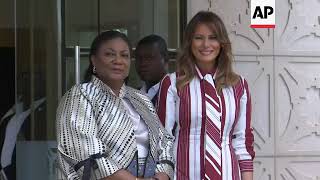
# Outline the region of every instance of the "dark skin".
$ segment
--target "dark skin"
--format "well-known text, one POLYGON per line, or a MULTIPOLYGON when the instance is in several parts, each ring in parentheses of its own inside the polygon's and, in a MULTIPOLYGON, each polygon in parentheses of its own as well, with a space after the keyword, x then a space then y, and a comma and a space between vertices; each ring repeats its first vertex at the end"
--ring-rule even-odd
POLYGON ((161 79, 165 76, 167 67, 168 66, 164 58, 161 54, 157 43, 152 43, 154 44, 143 44, 138 47, 136 51, 136 69, 142 81, 143 80, 146 84, 148 89, 156 84, 161 81, 161 79))
MULTIPOLYGON (((130 61, 130 53, 128 44, 120 38, 116 38, 111 40, 110 40, 103 43, 96 54, 91 57, 91 62, 96 68, 96 72, 99 79, 109 86, 112 90, 116 96, 119 96, 120 89, 124 83, 125 78, 129 75, 130 61)), ((128 171, 124 169, 120 169, 109 177, 103 178, 103 180, 136 180, 136 177, 134 176, 128 171)), ((158 173, 154 176, 160 180, 167 180, 170 178, 164 173, 158 173)), ((138 178, 141 180, 147 180, 147 179, 151 180, 153 178, 138 178)))
POLYGON ((129 48, 125 41, 120 38, 116 38, 102 44, 97 53, 91 57, 91 62, 96 68, 96 72, 99 79, 109 86, 118 97, 120 89, 124 83, 125 78, 128 77, 130 65, 130 53, 129 48))

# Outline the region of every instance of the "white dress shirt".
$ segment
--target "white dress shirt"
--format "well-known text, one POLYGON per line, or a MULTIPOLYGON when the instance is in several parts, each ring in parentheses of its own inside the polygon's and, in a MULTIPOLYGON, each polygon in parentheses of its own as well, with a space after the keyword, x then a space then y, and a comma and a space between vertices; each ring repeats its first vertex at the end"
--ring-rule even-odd
POLYGON ((158 83, 157 84, 153 86, 147 91, 147 87, 145 83, 143 83, 143 85, 141 89, 140 90, 145 93, 147 94, 147 95, 150 99, 151 100, 153 99, 156 94, 157 94, 159 90, 160 82, 158 83))

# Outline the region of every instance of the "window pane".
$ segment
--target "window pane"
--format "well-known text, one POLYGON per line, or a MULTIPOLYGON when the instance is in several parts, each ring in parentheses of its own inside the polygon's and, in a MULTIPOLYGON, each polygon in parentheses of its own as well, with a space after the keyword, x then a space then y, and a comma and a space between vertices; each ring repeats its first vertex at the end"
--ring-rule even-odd
MULTIPOLYGON (((100 27, 102 31, 113 29, 118 29, 127 34, 134 47, 142 37, 152 34, 157 34, 161 36, 166 40, 169 49, 178 49, 180 40, 179 25, 179 0, 121 0, 123 1, 115 0, 110 0, 108 1, 100 1, 100 27)), ((134 63, 133 61, 131 65, 128 85, 137 88, 141 86, 140 80, 135 70, 134 63)), ((174 71, 175 62, 174 60, 170 62, 170 71, 174 71)))
POLYGON ((98 7, 97 0, 65 0, 64 21, 65 21, 64 26, 65 35, 64 33, 65 40, 65 44, 67 47, 72 46, 78 45, 82 47, 86 46, 86 47, 90 46, 92 40, 98 33, 98 7))
POLYGON ((168 43, 168 47, 176 49, 179 43, 179 25, 178 21, 179 15, 179 7, 178 0, 124 0, 120 1, 116 0, 111 0, 107 1, 100 1, 100 27, 102 31, 113 29, 120 29, 126 32, 130 40, 134 45, 143 37, 150 34, 157 34, 163 37, 168 43))

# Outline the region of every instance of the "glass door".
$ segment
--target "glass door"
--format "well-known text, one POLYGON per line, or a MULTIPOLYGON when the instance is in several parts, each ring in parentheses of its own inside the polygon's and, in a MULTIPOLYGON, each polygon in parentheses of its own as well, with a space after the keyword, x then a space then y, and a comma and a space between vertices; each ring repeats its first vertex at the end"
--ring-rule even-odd
MULTIPOLYGON (((88 54, 90 45, 94 37, 99 33, 108 30, 117 30, 126 34, 134 47, 139 40, 146 35, 157 34, 161 36, 167 41, 171 57, 173 58, 170 64, 170 69, 173 70, 175 65, 175 60, 176 50, 179 46, 180 38, 180 27, 179 22, 180 8, 180 0, 122 0, 124 1, 112 0, 107 1, 95 0, 90 1, 84 0, 69 0, 64 2, 64 16, 63 37, 64 57, 62 63, 64 72, 62 72, 65 81, 63 85, 63 93, 75 83, 75 79, 83 80, 85 72, 89 63, 88 54), (80 56, 79 65, 80 73, 77 74, 81 77, 75 77, 76 60, 74 56, 74 50, 75 46, 80 46, 80 56)), ((130 75, 128 85, 135 87, 140 87, 140 81, 134 67, 134 63, 131 63, 130 75)))
MULTIPOLYGON (((15 104, 12 109, 8 109, 8 115, 0 121, 8 122, 4 143, 6 144, 2 150, 1 167, 14 166, 16 175, 14 179, 32 180, 37 179, 55 179, 56 137, 55 125, 56 121, 56 108, 63 94, 75 84, 82 81, 89 62, 88 54, 90 45, 94 37, 100 32, 113 29, 126 33, 134 46, 144 36, 154 33, 162 36, 168 41, 168 47, 172 49, 173 58, 180 40, 179 25, 180 0, 125 0, 121 1, 115 0, 102 1, 97 0, 14 0, 14 32, 15 38, 14 42, 15 56, 15 104)), ((132 63, 129 80, 129 85, 135 87, 139 86, 140 81, 135 71, 134 63, 132 63)), ((1 179, 5 176, 6 172, 2 172, 1 179)))
POLYGON ((62 17, 62 57, 62 91, 63 93, 70 89, 74 84, 82 82, 87 68, 89 64, 89 49, 91 42, 95 36, 99 33, 99 14, 99 4, 98 0, 63 0, 62 9, 63 14, 62 17))
POLYGON ((15 103, 14 112, 9 118, 7 129, 6 140, 10 140, 2 151, 6 153, 6 157, 10 158, 10 153, 15 154, 15 163, 12 157, 10 164, 16 165, 16 179, 54 179, 55 159, 56 144, 55 139, 55 113, 59 98, 59 94, 62 94, 61 89, 60 61, 61 55, 61 32, 60 27, 61 13, 61 1, 57 0, 14 0, 14 6, 15 18, 14 22, 15 30, 15 64, 16 68, 15 91, 15 103))

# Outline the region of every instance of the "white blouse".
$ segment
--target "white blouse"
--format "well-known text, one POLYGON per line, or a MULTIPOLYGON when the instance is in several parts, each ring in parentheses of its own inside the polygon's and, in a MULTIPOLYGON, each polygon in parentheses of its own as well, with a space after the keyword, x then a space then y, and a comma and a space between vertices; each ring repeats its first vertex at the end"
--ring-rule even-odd
POLYGON ((146 93, 146 94, 150 99, 150 100, 154 98, 154 96, 158 93, 160 85, 160 82, 158 83, 157 84, 153 86, 147 91, 147 87, 145 83, 143 85, 140 90, 141 91, 145 93, 146 93))
POLYGON ((144 158, 148 156, 148 141, 149 143, 148 136, 148 131, 147 126, 143 119, 141 117, 133 107, 132 105, 127 99, 123 98, 121 99, 126 109, 129 113, 129 115, 132 121, 134 129, 136 141, 137 142, 138 156, 140 158, 144 158))

